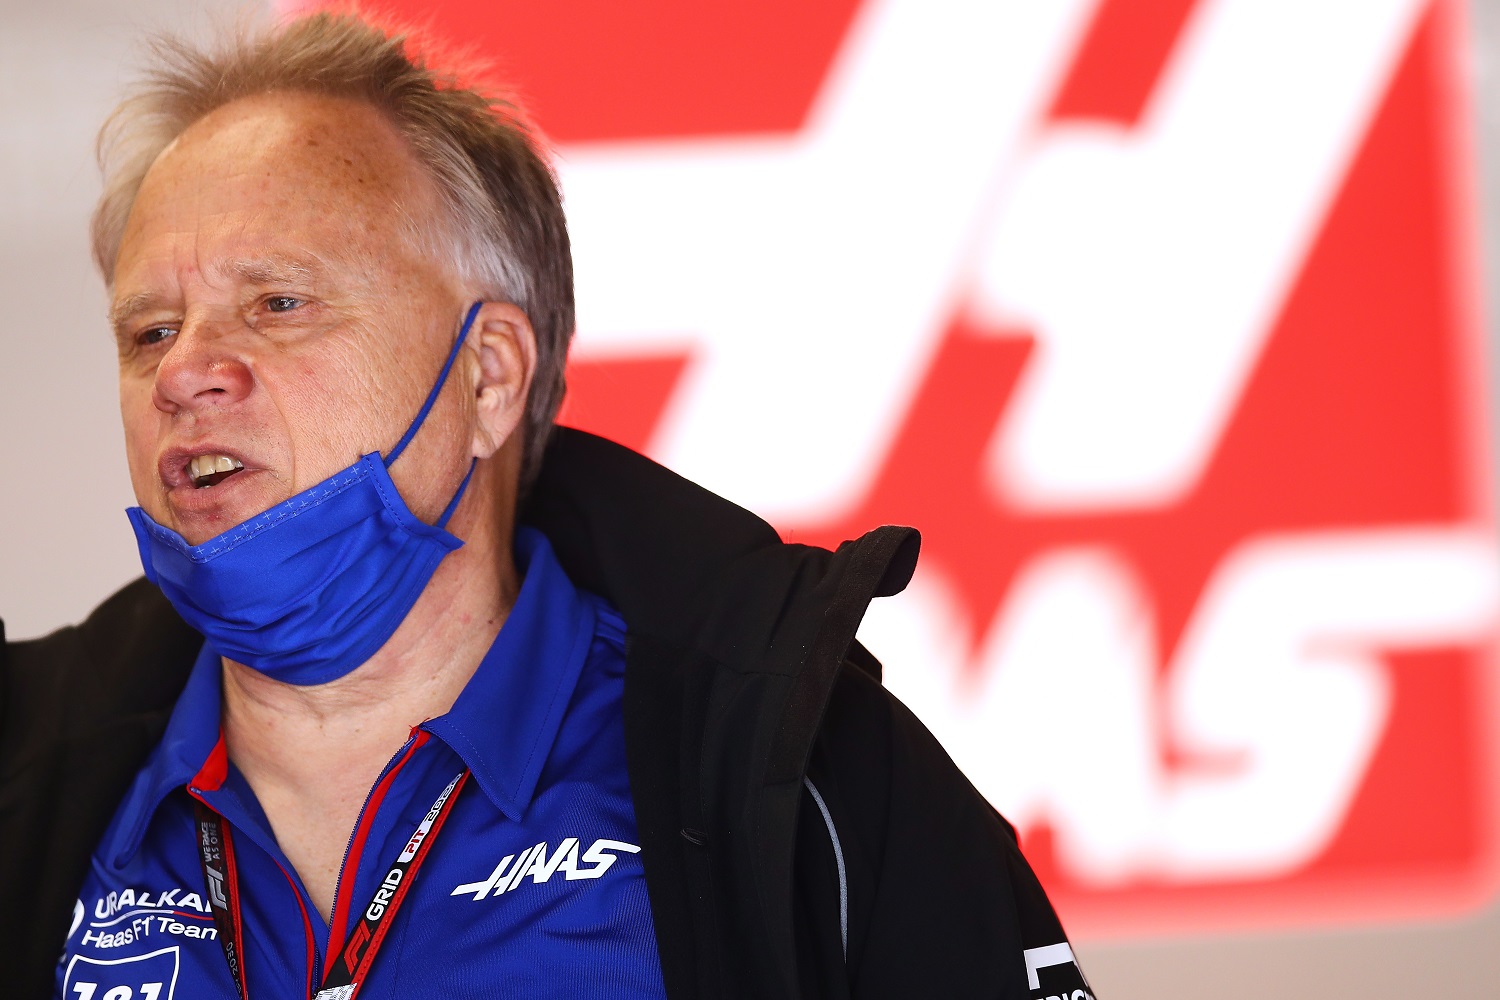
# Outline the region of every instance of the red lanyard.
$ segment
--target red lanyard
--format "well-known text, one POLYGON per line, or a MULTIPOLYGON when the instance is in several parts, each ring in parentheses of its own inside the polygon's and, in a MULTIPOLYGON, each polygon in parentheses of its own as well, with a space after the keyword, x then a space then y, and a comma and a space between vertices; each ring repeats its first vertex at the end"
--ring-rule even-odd
MULTIPOLYGON (((456 776, 439 795, 387 872, 348 938, 336 955, 328 956, 323 984, 312 1000, 353 1000, 367 977, 393 919, 469 775, 467 769, 456 776)), ((238 873, 231 830, 219 814, 200 801, 195 806, 201 866, 218 937, 241 1000, 249 1000, 244 961, 238 873)))

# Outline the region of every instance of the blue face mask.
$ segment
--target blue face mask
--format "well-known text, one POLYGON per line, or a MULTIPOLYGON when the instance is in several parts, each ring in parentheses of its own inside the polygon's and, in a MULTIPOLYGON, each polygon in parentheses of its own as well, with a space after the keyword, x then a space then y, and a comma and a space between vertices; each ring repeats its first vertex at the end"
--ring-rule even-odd
POLYGON ((482 303, 472 306, 433 389, 399 443, 384 458, 371 452, 343 471, 196 547, 136 507, 128 510, 147 577, 160 588, 186 622, 201 633, 217 653, 280 681, 301 685, 321 684, 342 677, 361 665, 388 640, 412 608, 444 556, 463 544, 444 529, 473 474, 474 463, 436 525, 427 525, 410 512, 387 471, 414 436, 434 404, 482 303))

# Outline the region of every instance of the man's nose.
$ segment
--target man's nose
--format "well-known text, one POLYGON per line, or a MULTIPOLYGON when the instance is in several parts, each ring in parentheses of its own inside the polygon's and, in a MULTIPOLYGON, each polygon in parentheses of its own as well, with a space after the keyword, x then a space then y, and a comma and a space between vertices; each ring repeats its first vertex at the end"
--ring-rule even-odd
POLYGON ((170 414, 233 404, 245 398, 251 390, 254 378, 246 359, 234 349, 234 339, 207 320, 188 320, 172 338, 172 343, 158 365, 153 388, 153 402, 158 410, 170 414))

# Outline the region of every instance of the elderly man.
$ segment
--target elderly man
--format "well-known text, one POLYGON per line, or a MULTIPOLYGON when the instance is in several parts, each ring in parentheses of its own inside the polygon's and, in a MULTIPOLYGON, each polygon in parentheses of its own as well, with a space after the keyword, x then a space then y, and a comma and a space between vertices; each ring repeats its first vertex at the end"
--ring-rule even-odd
POLYGON ((107 1000, 227 997, 733 997, 1087 996, 1060 926, 1004 823, 965 781, 922 727, 878 686, 879 664, 853 640, 866 603, 904 587, 917 557, 914 531, 884 527, 833 552, 782 544, 764 522, 607 441, 552 427, 573 319, 568 237, 554 180, 518 117, 414 62, 403 43, 354 18, 317 15, 206 53, 168 44, 151 82, 119 110, 104 133, 106 185, 93 230, 97 260, 111 291, 127 452, 138 507, 129 511, 147 573, 76 628, 5 648, 0 804, 7 995, 107 1000))

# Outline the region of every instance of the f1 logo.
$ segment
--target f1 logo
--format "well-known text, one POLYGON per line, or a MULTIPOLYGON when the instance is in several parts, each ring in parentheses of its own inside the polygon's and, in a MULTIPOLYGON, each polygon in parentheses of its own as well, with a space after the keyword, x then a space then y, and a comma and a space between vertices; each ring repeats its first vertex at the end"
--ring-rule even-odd
POLYGON ((207 883, 212 905, 222 909, 227 909, 229 905, 224 887, 224 875, 214 868, 204 866, 204 871, 207 877, 207 883))

